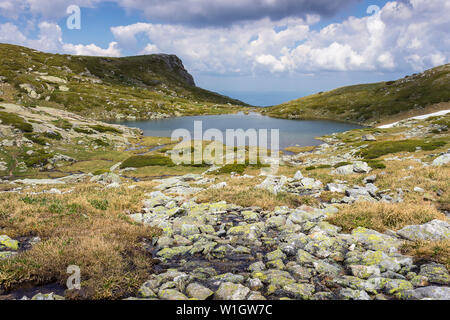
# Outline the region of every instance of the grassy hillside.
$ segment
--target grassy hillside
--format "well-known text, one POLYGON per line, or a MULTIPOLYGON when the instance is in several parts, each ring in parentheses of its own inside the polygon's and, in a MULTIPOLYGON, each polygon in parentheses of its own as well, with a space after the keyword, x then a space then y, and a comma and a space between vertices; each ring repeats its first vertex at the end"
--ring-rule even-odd
POLYGON ((62 109, 98 119, 136 118, 141 119, 179 115, 208 114, 231 112, 244 106, 242 102, 196 87, 193 78, 185 69, 180 59, 172 55, 154 55, 120 58, 114 58, 75 56, 44 53, 22 47, 6 44, 0 44, 0 100, 4 102, 17 103, 23 105, 37 105, 62 109))
POLYGON ((328 92, 322 92, 265 109, 263 113, 275 117, 301 119, 321 119, 325 118, 356 122, 367 124, 374 124, 385 121, 394 116, 412 110, 419 110, 434 104, 450 101, 450 64, 431 69, 419 74, 415 74, 396 81, 357 85, 339 88, 328 92))

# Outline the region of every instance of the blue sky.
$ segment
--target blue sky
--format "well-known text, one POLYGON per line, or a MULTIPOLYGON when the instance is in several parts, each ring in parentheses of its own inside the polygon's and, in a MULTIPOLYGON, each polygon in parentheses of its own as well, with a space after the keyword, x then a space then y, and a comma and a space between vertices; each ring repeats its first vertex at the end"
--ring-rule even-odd
POLYGON ((14 43, 45 51, 73 54, 117 56, 158 53, 173 53, 179 56, 199 86, 238 98, 255 105, 269 105, 279 103, 313 93, 351 84, 389 80, 449 62, 450 42, 448 38, 450 0, 408 0, 396 1, 336 0, 331 2, 326 0, 170 0, 52 0, 0 0, 0 42, 14 43), (81 8, 81 30, 69 30, 66 25, 67 16, 66 7, 75 4, 81 8), (381 10, 367 14, 368 6, 377 6, 381 10))

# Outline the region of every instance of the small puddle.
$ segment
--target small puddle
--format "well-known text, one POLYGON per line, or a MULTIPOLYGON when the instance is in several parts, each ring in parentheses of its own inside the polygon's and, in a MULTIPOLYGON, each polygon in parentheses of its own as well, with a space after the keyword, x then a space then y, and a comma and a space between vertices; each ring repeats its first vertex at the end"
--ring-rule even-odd
POLYGON ((54 293, 54 294, 64 296, 64 292, 67 288, 64 287, 57 283, 54 283, 40 286, 36 286, 30 283, 31 284, 26 284, 21 287, 16 289, 12 291, 6 295, 0 295, 0 300, 12 300, 21 299, 25 296, 31 299, 35 295, 39 293, 45 294, 54 293))

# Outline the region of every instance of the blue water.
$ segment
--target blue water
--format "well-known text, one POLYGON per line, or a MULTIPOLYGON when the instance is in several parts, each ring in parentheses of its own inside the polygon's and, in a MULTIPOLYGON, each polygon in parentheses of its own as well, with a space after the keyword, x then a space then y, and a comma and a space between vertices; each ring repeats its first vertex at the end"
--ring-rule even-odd
MULTIPOLYGON (((134 121, 123 121, 114 123, 142 129, 145 136, 150 136, 171 137, 173 131, 177 129, 187 129, 193 137, 194 125, 194 121, 202 121, 202 128, 204 133, 208 129, 216 128, 222 131, 224 138, 227 129, 256 129, 257 131, 261 129, 267 129, 269 138, 271 129, 279 129, 279 138, 280 150, 290 146, 311 146, 323 143, 315 138, 337 132, 342 132, 363 127, 357 125, 341 122, 321 120, 290 120, 273 118, 255 113, 247 114, 239 113, 237 114, 196 116, 180 117, 158 120, 134 121)), ((231 144, 227 140, 225 144, 231 144)), ((270 140, 267 145, 270 147, 270 140)))

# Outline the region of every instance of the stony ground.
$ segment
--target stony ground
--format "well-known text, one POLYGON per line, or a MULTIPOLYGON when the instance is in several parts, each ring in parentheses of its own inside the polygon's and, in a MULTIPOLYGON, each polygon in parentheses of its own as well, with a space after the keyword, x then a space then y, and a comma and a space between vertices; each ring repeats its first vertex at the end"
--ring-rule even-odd
MULTIPOLYGON (((369 129, 324 137, 325 143, 313 150, 283 157, 280 169, 274 172, 268 167, 247 169, 240 173, 215 174, 215 168, 197 168, 197 173, 188 173, 164 175, 151 179, 151 185, 140 181, 148 168, 123 168, 116 162, 107 172, 98 174, 83 172, 56 179, 23 179, 3 182, 10 187, 3 194, 70 196, 80 182, 94 184, 101 192, 113 196, 140 189, 134 208, 119 208, 120 219, 162 230, 160 235, 140 240, 139 246, 158 260, 153 271, 148 273, 129 299, 314 299, 318 300, 329 299, 450 299, 450 276, 448 270, 448 242, 450 238, 450 226, 448 222, 449 174, 450 153, 445 143, 429 143, 448 140, 443 118, 424 121, 408 121, 386 130, 369 129), (443 244, 434 256, 425 259, 405 252, 404 247, 422 242, 443 244), (373 160, 360 153, 385 152, 378 144, 388 140, 390 146, 403 139, 415 139, 411 150, 410 141, 404 150, 390 149, 373 160), (376 216, 382 216, 384 205, 393 210, 381 219, 383 223, 379 226, 365 214, 373 210, 376 216), (352 208, 364 208, 354 214, 352 208)), ((0 260, 11 261, 49 240, 38 235, 24 240, 3 233, 0 228, 0 260)), ((40 299, 63 299, 55 293, 44 292, 27 298, 40 299)), ((9 220, 7 224, 20 223, 9 220)))

